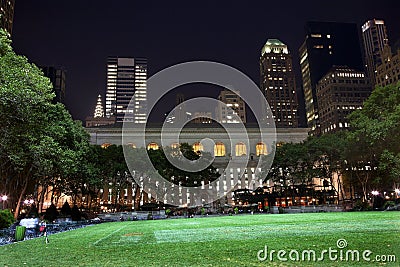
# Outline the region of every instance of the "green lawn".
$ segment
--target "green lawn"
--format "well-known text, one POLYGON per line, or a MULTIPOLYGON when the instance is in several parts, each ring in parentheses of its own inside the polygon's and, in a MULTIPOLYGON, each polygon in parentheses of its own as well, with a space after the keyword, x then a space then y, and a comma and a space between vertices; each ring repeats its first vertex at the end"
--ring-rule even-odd
MULTIPOLYGON (((43 239, 30 240, 0 247, 0 266, 148 266, 400 266, 400 212, 365 212, 353 213, 342 213, 294 214, 229 216, 208 218, 178 219, 110 223, 106 223, 50 236, 50 244, 45 244, 43 239), (258 252, 268 245, 268 250, 285 250, 287 259, 291 250, 298 250, 300 259, 303 250, 314 250, 318 259, 323 250, 333 249, 340 250, 337 246, 337 239, 345 239, 348 246, 342 249, 344 256, 347 250, 359 250, 360 254, 367 249, 373 253, 369 256, 371 262, 367 262, 362 259, 358 262, 352 261, 330 261, 328 254, 324 254, 324 260, 319 262, 305 261, 278 261, 277 253, 273 254, 273 260, 260 261, 257 257, 258 252), (373 261, 376 255, 396 255, 396 263, 380 263, 373 261)), ((293 252, 290 257, 295 258, 296 254, 293 252)))

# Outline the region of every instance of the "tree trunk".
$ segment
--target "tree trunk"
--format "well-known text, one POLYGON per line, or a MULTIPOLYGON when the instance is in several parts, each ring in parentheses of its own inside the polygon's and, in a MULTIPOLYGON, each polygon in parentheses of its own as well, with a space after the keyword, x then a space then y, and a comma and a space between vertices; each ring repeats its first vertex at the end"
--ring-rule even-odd
POLYGON ((18 217, 20 210, 21 204, 23 200, 23 198, 25 194, 28 184, 28 180, 29 179, 25 178, 23 187, 20 193, 19 197, 14 213, 14 218, 16 219, 18 217))

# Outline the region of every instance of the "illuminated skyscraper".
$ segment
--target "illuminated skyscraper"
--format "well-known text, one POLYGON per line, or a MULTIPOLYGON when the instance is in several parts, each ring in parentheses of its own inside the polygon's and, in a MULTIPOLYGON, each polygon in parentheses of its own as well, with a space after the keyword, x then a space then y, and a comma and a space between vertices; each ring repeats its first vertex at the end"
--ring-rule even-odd
POLYGON ((382 62, 376 66, 376 75, 375 86, 386 86, 390 84, 397 84, 400 80, 400 49, 397 49, 396 53, 392 53, 390 46, 386 45, 382 53, 382 62))
POLYGON ((268 39, 261 52, 260 65, 260 87, 272 111, 274 118, 276 127, 282 128, 293 127, 298 127, 298 103, 296 95, 296 90, 295 77, 292 66, 292 57, 286 45, 277 39, 268 39))
POLYGON ((216 118, 218 122, 223 123, 240 123, 241 119, 241 122, 246 123, 246 114, 244 101, 240 97, 239 91, 232 91, 224 89, 220 93, 217 99, 225 104, 219 103, 216 109, 216 118), (234 115, 238 115, 238 118, 235 116, 234 115))
POLYGON ((333 132, 350 127, 347 117, 353 110, 361 109, 364 101, 370 96, 371 88, 369 81, 364 72, 351 69, 347 67, 334 67, 318 82, 316 91, 317 95, 321 128, 321 133, 333 132))
POLYGON ((101 97, 101 95, 98 95, 97 101, 93 115, 94 116, 88 116, 85 121, 86 123, 86 127, 96 127, 100 126, 107 125, 115 124, 115 118, 114 116, 106 117, 104 116, 104 112, 103 103, 101 97))
POLYGON ((106 104, 106 117, 115 116, 117 122, 127 121, 128 120, 135 123, 146 123, 147 117, 147 60, 142 58, 113 57, 109 57, 107 63, 107 81, 106 104), (130 115, 126 118, 124 118, 126 113, 130 115), (129 105, 132 98, 132 104, 130 107, 129 105))
POLYGON ((352 23, 320 22, 307 22, 305 27, 306 35, 305 40, 299 50, 305 103, 307 124, 313 134, 320 134, 320 125, 318 111, 318 104, 316 92, 316 87, 319 80, 334 66, 346 66, 357 71, 364 71, 364 66, 362 58, 361 51, 358 28, 356 24, 352 23))
POLYGON ((12 32, 13 22, 14 12, 15 0, 0 0, 0 27, 3 28, 11 37, 12 32))
POLYGON ((100 117, 104 117, 104 111, 102 102, 101 95, 98 95, 97 103, 95 109, 93 117, 96 118, 100 117))
POLYGON ((364 45, 365 55, 366 56, 365 60, 367 72, 371 83, 373 86, 376 82, 376 66, 383 62, 381 59, 385 46, 388 46, 388 38, 386 28, 383 20, 372 19, 364 23, 362 27, 362 36, 364 45))

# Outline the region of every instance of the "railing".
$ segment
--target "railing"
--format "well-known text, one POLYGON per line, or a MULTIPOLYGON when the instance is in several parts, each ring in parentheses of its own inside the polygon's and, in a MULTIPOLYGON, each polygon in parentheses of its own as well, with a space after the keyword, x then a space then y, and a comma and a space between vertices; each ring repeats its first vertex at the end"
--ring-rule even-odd
POLYGON ((292 206, 283 208, 283 209, 285 212, 286 213, 304 213, 323 212, 338 212, 343 211, 343 207, 342 206, 334 205, 311 205, 309 206, 292 206))
POLYGON ((99 218, 103 221, 107 222, 108 221, 118 221, 122 220, 126 221, 135 220, 159 219, 165 219, 166 217, 164 209, 159 211, 146 211, 126 212, 104 213, 97 214, 98 218, 99 218))

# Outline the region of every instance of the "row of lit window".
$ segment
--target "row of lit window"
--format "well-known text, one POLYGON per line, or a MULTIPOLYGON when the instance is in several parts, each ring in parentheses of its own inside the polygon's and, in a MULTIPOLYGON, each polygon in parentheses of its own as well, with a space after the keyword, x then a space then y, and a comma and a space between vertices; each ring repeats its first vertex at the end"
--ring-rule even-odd
MULTIPOLYGON (((226 148, 223 142, 217 142, 214 146, 214 156, 218 157, 222 157, 226 156, 226 148)), ((246 156, 247 154, 247 148, 245 144, 241 142, 240 142, 235 145, 235 155, 238 156, 246 156)), ((267 155, 268 153, 266 144, 265 144, 261 142, 256 144, 256 155, 258 156, 263 155, 267 155)), ((205 151, 203 146, 200 142, 197 142, 192 145, 194 151, 199 152, 205 151)), ((152 142, 147 145, 147 149, 157 150, 160 148, 158 144, 154 142, 152 142)), ((171 148, 178 148, 180 144, 176 143, 172 143, 174 144, 171 144, 171 148)), ((106 148, 112 144, 106 143, 105 143, 100 147, 105 148, 106 148)), ((131 146, 136 149, 136 145, 132 143, 127 144, 131 146)))
MULTIPOLYGON (((322 34, 311 34, 311 37, 316 38, 322 38, 322 34)), ((328 34, 327 33, 326 38, 330 39, 332 37, 330 36, 332 35, 328 34)))

